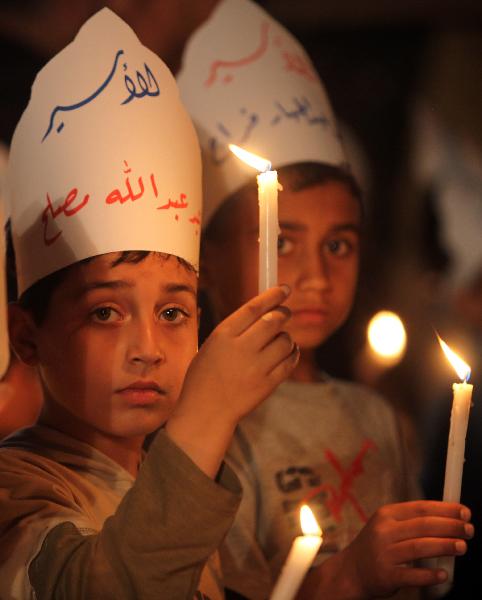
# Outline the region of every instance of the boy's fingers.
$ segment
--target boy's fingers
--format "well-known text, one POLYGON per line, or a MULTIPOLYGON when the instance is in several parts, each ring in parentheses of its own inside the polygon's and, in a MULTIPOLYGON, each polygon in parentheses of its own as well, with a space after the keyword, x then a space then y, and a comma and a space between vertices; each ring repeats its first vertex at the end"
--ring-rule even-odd
MULTIPOLYGON (((282 331, 286 323, 291 316, 291 312, 286 306, 278 306, 266 313, 251 326, 241 334, 243 339, 254 351, 259 351, 270 345, 282 331)), ((292 349, 292 344, 290 350, 292 349)))
POLYGON ((260 353, 259 358, 260 367, 268 374, 281 362, 287 358, 292 352, 295 346, 295 345, 290 336, 285 332, 280 332, 266 345, 260 353))
POLYGON ((264 315, 285 301, 290 292, 289 287, 284 285, 271 288, 247 302, 223 321, 223 322, 217 327, 234 336, 239 336, 262 317, 264 315))
POLYGON ((390 516, 397 520, 412 519, 417 517, 432 516, 445 517, 455 519, 460 519, 464 521, 469 521, 471 514, 468 508, 458 503, 453 503, 440 501, 424 500, 412 501, 385 506, 382 510, 386 516, 390 516))
POLYGON ((293 370, 297 364, 299 360, 300 353, 299 348, 296 343, 291 351, 291 352, 272 369, 268 376, 270 381, 272 385, 277 385, 287 378, 293 370))
POLYGON ((474 533, 474 529, 473 525, 459 519, 455 519, 444 517, 418 517, 413 519, 398 522, 394 528, 394 536, 401 541, 421 537, 447 537, 469 539, 473 537, 474 533))
POLYGON ((447 538, 440 538, 422 538, 403 541, 393 546, 391 552, 391 560, 397 564, 405 563, 424 558, 434 558, 442 556, 456 556, 464 554, 467 550, 467 545, 465 541, 447 538))
POLYGON ((394 573, 393 578, 394 586, 398 588, 405 587, 420 587, 434 585, 442 583, 448 578, 446 572, 440 569, 419 568, 403 567, 397 567, 394 573))

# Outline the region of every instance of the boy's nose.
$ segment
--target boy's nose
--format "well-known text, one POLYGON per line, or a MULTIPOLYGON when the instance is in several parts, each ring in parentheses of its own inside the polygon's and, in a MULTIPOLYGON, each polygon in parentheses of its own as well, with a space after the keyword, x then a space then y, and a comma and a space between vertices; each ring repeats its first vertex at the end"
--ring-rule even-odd
POLYGON ((314 252, 305 256, 300 267, 300 275, 299 286, 302 291, 310 290, 323 291, 328 290, 331 284, 329 267, 325 258, 318 252, 314 252))
POLYGON ((143 323, 132 329, 127 355, 128 362, 133 365, 145 367, 157 366, 161 364, 165 361, 165 355, 160 342, 159 337, 156 333, 156 325, 143 323))

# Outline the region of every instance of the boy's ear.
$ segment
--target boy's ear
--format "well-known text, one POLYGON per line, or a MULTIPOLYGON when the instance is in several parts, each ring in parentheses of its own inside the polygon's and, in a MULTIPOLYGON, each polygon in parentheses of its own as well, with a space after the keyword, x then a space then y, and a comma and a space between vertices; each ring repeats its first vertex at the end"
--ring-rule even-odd
POLYGON ((23 362, 30 366, 37 366, 38 360, 36 338, 37 328, 30 313, 22 308, 16 303, 11 303, 8 307, 8 320, 10 344, 18 358, 23 362))

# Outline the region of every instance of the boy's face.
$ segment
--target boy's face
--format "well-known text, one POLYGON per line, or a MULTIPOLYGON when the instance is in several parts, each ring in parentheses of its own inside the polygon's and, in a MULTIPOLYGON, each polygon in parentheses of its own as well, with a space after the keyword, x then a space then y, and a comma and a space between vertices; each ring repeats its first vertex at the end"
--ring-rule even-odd
POLYGON ((33 360, 38 364, 45 389, 46 402, 50 409, 65 414, 72 425, 76 424, 93 445, 98 437, 132 438, 145 436, 166 421, 178 398, 187 368, 197 350, 197 278, 173 257, 164 258, 152 253, 139 263, 121 263, 113 268, 112 263, 120 255, 112 253, 100 256, 87 263, 74 266, 53 293, 45 321, 34 329, 35 356, 33 360))
MULTIPOLYGON (((359 234, 361 214, 359 201, 351 194, 347 186, 342 183, 332 181, 295 192, 285 188, 279 195, 279 218, 281 233, 279 240, 279 282, 288 284, 293 292, 286 303, 292 312, 292 317, 285 328, 302 349, 314 348, 326 340, 346 320, 353 302, 357 281, 359 261, 359 234)), ((219 316, 223 317, 251 297, 257 294, 258 248, 258 212, 256 195, 252 194, 237 203, 230 217, 232 231, 227 232, 226 241, 216 252, 208 248, 211 277, 209 283, 214 282, 215 289, 213 297, 219 316)))

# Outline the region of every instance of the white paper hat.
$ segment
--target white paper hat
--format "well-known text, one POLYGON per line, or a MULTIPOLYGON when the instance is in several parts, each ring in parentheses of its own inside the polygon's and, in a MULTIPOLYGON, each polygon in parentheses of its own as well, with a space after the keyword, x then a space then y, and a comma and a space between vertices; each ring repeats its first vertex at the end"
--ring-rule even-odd
POLYGON ((145 250, 166 252, 181 257, 196 267, 198 263, 201 201, 201 162, 198 142, 190 118, 181 103, 175 80, 163 62, 152 52, 141 44, 132 29, 109 9, 103 9, 86 22, 74 40, 45 66, 35 79, 29 104, 18 125, 12 141, 8 177, 8 187, 20 293, 41 278, 61 268, 90 256, 121 250, 145 250))
POLYGON ((191 115, 198 132, 202 149, 205 187, 204 218, 206 224, 225 198, 254 178, 253 170, 229 152, 228 144, 233 143, 270 160, 274 167, 307 161, 321 162, 339 166, 346 163, 333 112, 323 86, 306 53, 294 37, 262 9, 249 0, 222 0, 205 24, 198 29, 187 44, 178 81, 182 98, 191 115))

